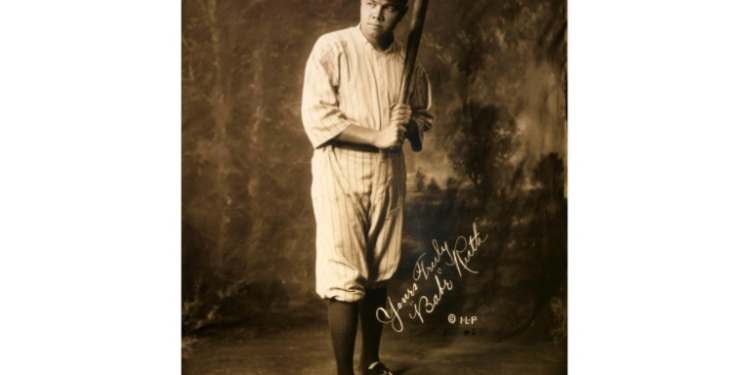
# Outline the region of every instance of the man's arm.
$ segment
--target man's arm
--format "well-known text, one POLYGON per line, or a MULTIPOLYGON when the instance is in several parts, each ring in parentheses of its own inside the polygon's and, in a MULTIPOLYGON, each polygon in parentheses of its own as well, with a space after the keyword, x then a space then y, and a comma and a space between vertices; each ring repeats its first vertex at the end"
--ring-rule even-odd
POLYGON ((432 127, 434 119, 432 108, 432 99, 430 83, 426 73, 418 63, 415 68, 415 77, 412 95, 410 101, 413 111, 412 117, 407 127, 406 136, 413 143, 418 141, 421 146, 423 139, 423 133, 430 130, 432 127))
POLYGON ((356 125, 351 125, 339 134, 335 139, 344 142, 374 146, 380 149, 386 149, 397 146, 400 146, 403 141, 403 135, 407 129, 402 124, 391 122, 393 123, 381 131, 366 128, 356 125))
POLYGON ((306 65, 302 98, 301 115, 305 130, 314 148, 319 148, 338 136, 349 127, 357 124, 342 113, 338 106, 335 89, 339 84, 339 78, 337 58, 341 52, 334 43, 321 38, 316 43, 306 65))
POLYGON ((305 130, 314 148, 320 147, 335 139, 344 142, 369 145, 384 149, 399 145, 402 141, 405 128, 396 122, 407 123, 409 118, 402 110, 399 116, 392 116, 391 125, 381 131, 365 128, 345 116, 339 108, 335 88, 339 85, 338 65, 337 46, 321 39, 316 44, 306 65, 301 112, 305 130))

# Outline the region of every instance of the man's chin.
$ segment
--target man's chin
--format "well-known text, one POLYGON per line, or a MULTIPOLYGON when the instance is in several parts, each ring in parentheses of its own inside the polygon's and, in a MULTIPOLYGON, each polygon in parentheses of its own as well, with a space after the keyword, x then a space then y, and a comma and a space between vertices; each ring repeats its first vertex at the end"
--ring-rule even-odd
POLYGON ((367 29, 364 33, 373 39, 377 40, 381 38, 383 35, 382 31, 377 30, 367 29))

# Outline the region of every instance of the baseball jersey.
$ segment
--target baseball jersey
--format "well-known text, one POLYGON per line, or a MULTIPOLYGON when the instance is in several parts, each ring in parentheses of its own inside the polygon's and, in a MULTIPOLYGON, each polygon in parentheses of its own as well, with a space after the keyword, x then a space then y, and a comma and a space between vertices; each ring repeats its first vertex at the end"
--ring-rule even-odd
MULTIPOLYGON (((376 51, 357 26, 324 35, 316 43, 306 65, 301 112, 304 128, 314 148, 312 163, 313 182, 311 192, 316 222, 316 292, 323 298, 332 298, 348 302, 356 301, 364 297, 364 289, 384 286, 396 270, 400 257, 404 200, 406 188, 406 175, 403 152, 379 151, 373 147, 344 144, 334 139, 351 124, 377 130, 389 126, 391 108, 397 104, 405 52, 403 44, 394 40, 386 51, 376 51)), ((418 127, 420 136, 432 127, 430 84, 422 67, 417 65, 414 73, 409 101, 412 108, 412 118, 418 127)))

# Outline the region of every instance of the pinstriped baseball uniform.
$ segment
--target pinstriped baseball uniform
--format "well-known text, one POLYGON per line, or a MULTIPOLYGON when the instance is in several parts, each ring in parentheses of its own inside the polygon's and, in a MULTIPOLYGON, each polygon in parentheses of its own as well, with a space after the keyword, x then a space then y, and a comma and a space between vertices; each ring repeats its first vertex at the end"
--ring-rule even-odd
MULTIPOLYGON (((332 298, 346 302, 359 301, 364 295, 364 289, 384 286, 397 269, 400 254, 406 175, 403 153, 379 151, 373 147, 344 144, 334 139, 351 124, 378 130, 388 126, 391 109, 397 102, 405 52, 404 45, 395 40, 386 51, 380 52, 373 48, 357 26, 321 36, 315 45, 306 66, 301 113, 305 130, 315 150, 311 163, 313 178, 311 191, 316 222, 316 292, 323 298, 332 298)), ((429 82, 423 68, 416 66, 411 93, 412 118, 417 124, 421 134, 432 127, 431 102, 429 82)))

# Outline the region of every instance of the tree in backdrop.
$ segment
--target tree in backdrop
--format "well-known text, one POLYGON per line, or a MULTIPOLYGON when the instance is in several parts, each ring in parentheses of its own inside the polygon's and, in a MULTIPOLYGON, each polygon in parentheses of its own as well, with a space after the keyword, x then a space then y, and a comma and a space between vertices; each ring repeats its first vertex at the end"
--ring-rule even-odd
MULTIPOLYGON (((296 262, 300 249, 311 251, 309 244, 313 243, 314 221, 306 200, 310 149, 298 116, 300 75, 309 47, 302 28, 278 28, 276 24, 283 8, 293 5, 290 1, 269 2, 252 1, 186 0, 183 4, 182 49, 183 230, 183 302, 187 329, 194 329, 219 320, 237 320, 288 301, 290 292, 299 302, 309 299, 312 257, 296 262), (250 300, 252 307, 234 316, 224 309, 226 299, 249 294, 269 298, 261 303, 250 300), (292 266, 288 275, 273 274, 267 265, 281 260, 292 266)), ((297 18, 304 19, 305 10, 301 8, 297 18)))
POLYGON ((422 170, 421 167, 417 172, 415 176, 415 180, 417 192, 421 192, 424 191, 425 187, 425 182, 426 176, 422 170))
POLYGON ((444 144, 454 170, 469 180, 473 188, 477 215, 494 239, 495 251, 481 253, 481 259, 494 266, 475 293, 481 298, 467 299, 466 309, 480 309, 480 302, 501 321, 518 323, 502 325, 499 335, 506 336, 526 329, 542 313, 549 313, 552 299, 558 298, 567 265, 566 229, 567 205, 564 192, 564 160, 550 144, 550 140, 564 143, 567 125, 565 100, 567 59, 565 38, 567 26, 565 1, 530 1, 510 2, 478 1, 453 5, 454 19, 462 21, 457 37, 436 37, 449 42, 441 46, 438 56, 448 64, 442 70, 458 99, 442 114, 450 120, 439 123, 444 129, 444 144))
MULTIPOLYGON (((314 291, 314 221, 309 200, 311 148, 298 118, 304 63, 318 35, 352 25, 358 14, 357 1, 340 0, 321 2, 297 0, 184 0, 182 34, 183 308, 185 329, 189 332, 207 325, 246 321, 262 324, 269 311, 282 310, 285 320, 296 314, 320 315, 314 291)), ((492 308, 498 333, 509 334, 543 311, 559 282, 563 255, 565 197, 558 192, 566 157, 563 150, 555 155, 552 144, 563 142, 566 131, 566 9, 564 0, 470 1, 451 0, 430 9, 419 59, 431 76, 437 121, 423 155, 435 155, 434 160, 449 159, 457 175, 446 181, 445 193, 431 177, 421 202, 432 202, 428 216, 412 207, 405 209, 423 231, 418 237, 448 238, 464 231, 463 224, 475 218, 492 234, 494 250, 477 254, 490 270, 481 274, 476 285, 466 285, 466 309, 492 308), (555 276, 546 279, 540 270, 555 276)))

